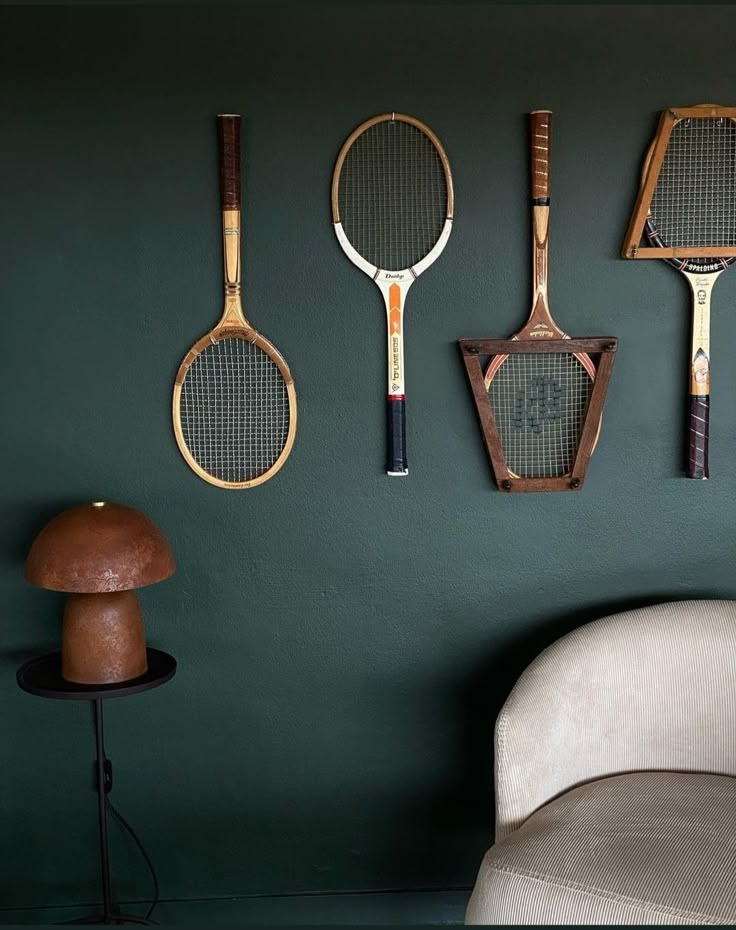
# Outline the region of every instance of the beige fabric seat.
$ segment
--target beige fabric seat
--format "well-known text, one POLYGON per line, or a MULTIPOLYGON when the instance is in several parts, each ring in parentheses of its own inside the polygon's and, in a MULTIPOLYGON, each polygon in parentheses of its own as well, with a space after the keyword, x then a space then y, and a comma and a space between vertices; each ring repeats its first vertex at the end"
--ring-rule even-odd
POLYGON ((495 736, 496 843, 484 857, 466 915, 467 924, 736 924, 736 602, 694 601, 644 608, 600 620, 568 634, 542 653, 521 676, 498 717, 495 736))

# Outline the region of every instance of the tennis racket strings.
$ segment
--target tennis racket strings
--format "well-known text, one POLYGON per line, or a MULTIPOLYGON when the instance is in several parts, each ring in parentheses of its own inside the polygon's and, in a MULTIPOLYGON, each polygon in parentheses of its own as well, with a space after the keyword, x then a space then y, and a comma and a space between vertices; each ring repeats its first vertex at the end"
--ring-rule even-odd
POLYGON ((499 366, 488 387, 489 397, 508 470, 520 478, 541 478, 564 477, 572 471, 593 385, 590 374, 573 353, 535 352, 531 353, 513 353, 499 366))
POLYGON ((381 270, 396 271, 413 267, 434 248, 444 229, 448 211, 448 193, 445 171, 437 150, 426 134, 411 124, 401 120, 382 120, 362 132, 348 150, 342 167, 338 189, 338 206, 344 232, 351 245, 364 259, 381 270))
MULTIPOLYGON (((688 118, 676 123, 673 127, 651 203, 651 223, 648 233, 670 247, 736 246, 736 121, 725 118, 688 118)), ((707 258, 704 263, 713 262, 707 258)))
POLYGON ((275 362, 257 345, 240 336, 227 336, 208 346, 200 353, 184 379, 181 394, 181 426, 186 447, 200 468, 216 479, 227 483, 242 483, 252 481, 270 470, 282 454, 287 441, 290 423, 290 401, 285 379, 275 362))

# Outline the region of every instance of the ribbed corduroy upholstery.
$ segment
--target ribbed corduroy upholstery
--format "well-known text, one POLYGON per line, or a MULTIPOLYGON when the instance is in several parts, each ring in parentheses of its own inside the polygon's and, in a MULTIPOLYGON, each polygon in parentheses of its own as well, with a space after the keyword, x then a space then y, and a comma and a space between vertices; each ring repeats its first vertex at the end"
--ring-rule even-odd
POLYGON ((577 787, 538 810, 520 828, 486 853, 466 916, 466 924, 736 924, 736 778, 692 773, 644 772, 610 777, 577 787))
POLYGON ((736 923, 736 603, 728 601, 690 601, 647 607, 595 621, 561 638, 535 659, 518 680, 498 718, 495 731, 496 843, 484 859, 466 915, 466 923, 678 924, 736 923))
POLYGON ((691 601, 652 606, 597 620, 564 636, 539 655, 520 676, 497 719, 495 737, 496 837, 497 841, 519 827, 541 805, 578 784, 609 775, 640 770, 694 771, 736 775, 736 601, 691 601))

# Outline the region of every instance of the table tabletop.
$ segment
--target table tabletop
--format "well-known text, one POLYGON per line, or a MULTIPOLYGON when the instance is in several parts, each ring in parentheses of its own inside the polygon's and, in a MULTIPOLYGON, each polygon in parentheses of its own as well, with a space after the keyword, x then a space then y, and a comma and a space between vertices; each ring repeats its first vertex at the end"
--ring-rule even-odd
POLYGON ((74 700, 98 700, 131 695, 153 689, 169 681, 175 675, 177 664, 173 656, 160 650, 149 648, 146 650, 148 667, 144 674, 135 678, 110 684, 83 684, 67 681, 61 676, 61 653, 57 652, 31 659, 19 668, 16 674, 18 686, 28 693, 47 698, 74 700))

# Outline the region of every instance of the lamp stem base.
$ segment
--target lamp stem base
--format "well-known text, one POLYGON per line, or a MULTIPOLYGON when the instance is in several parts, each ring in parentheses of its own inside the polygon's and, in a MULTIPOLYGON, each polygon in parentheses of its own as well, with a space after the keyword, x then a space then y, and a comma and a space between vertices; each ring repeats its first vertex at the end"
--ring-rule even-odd
POLYGON ((65 680, 81 684, 111 684, 139 677, 147 671, 146 647, 143 621, 139 603, 133 591, 85 594, 71 594, 66 600, 62 633, 62 675, 65 680))

